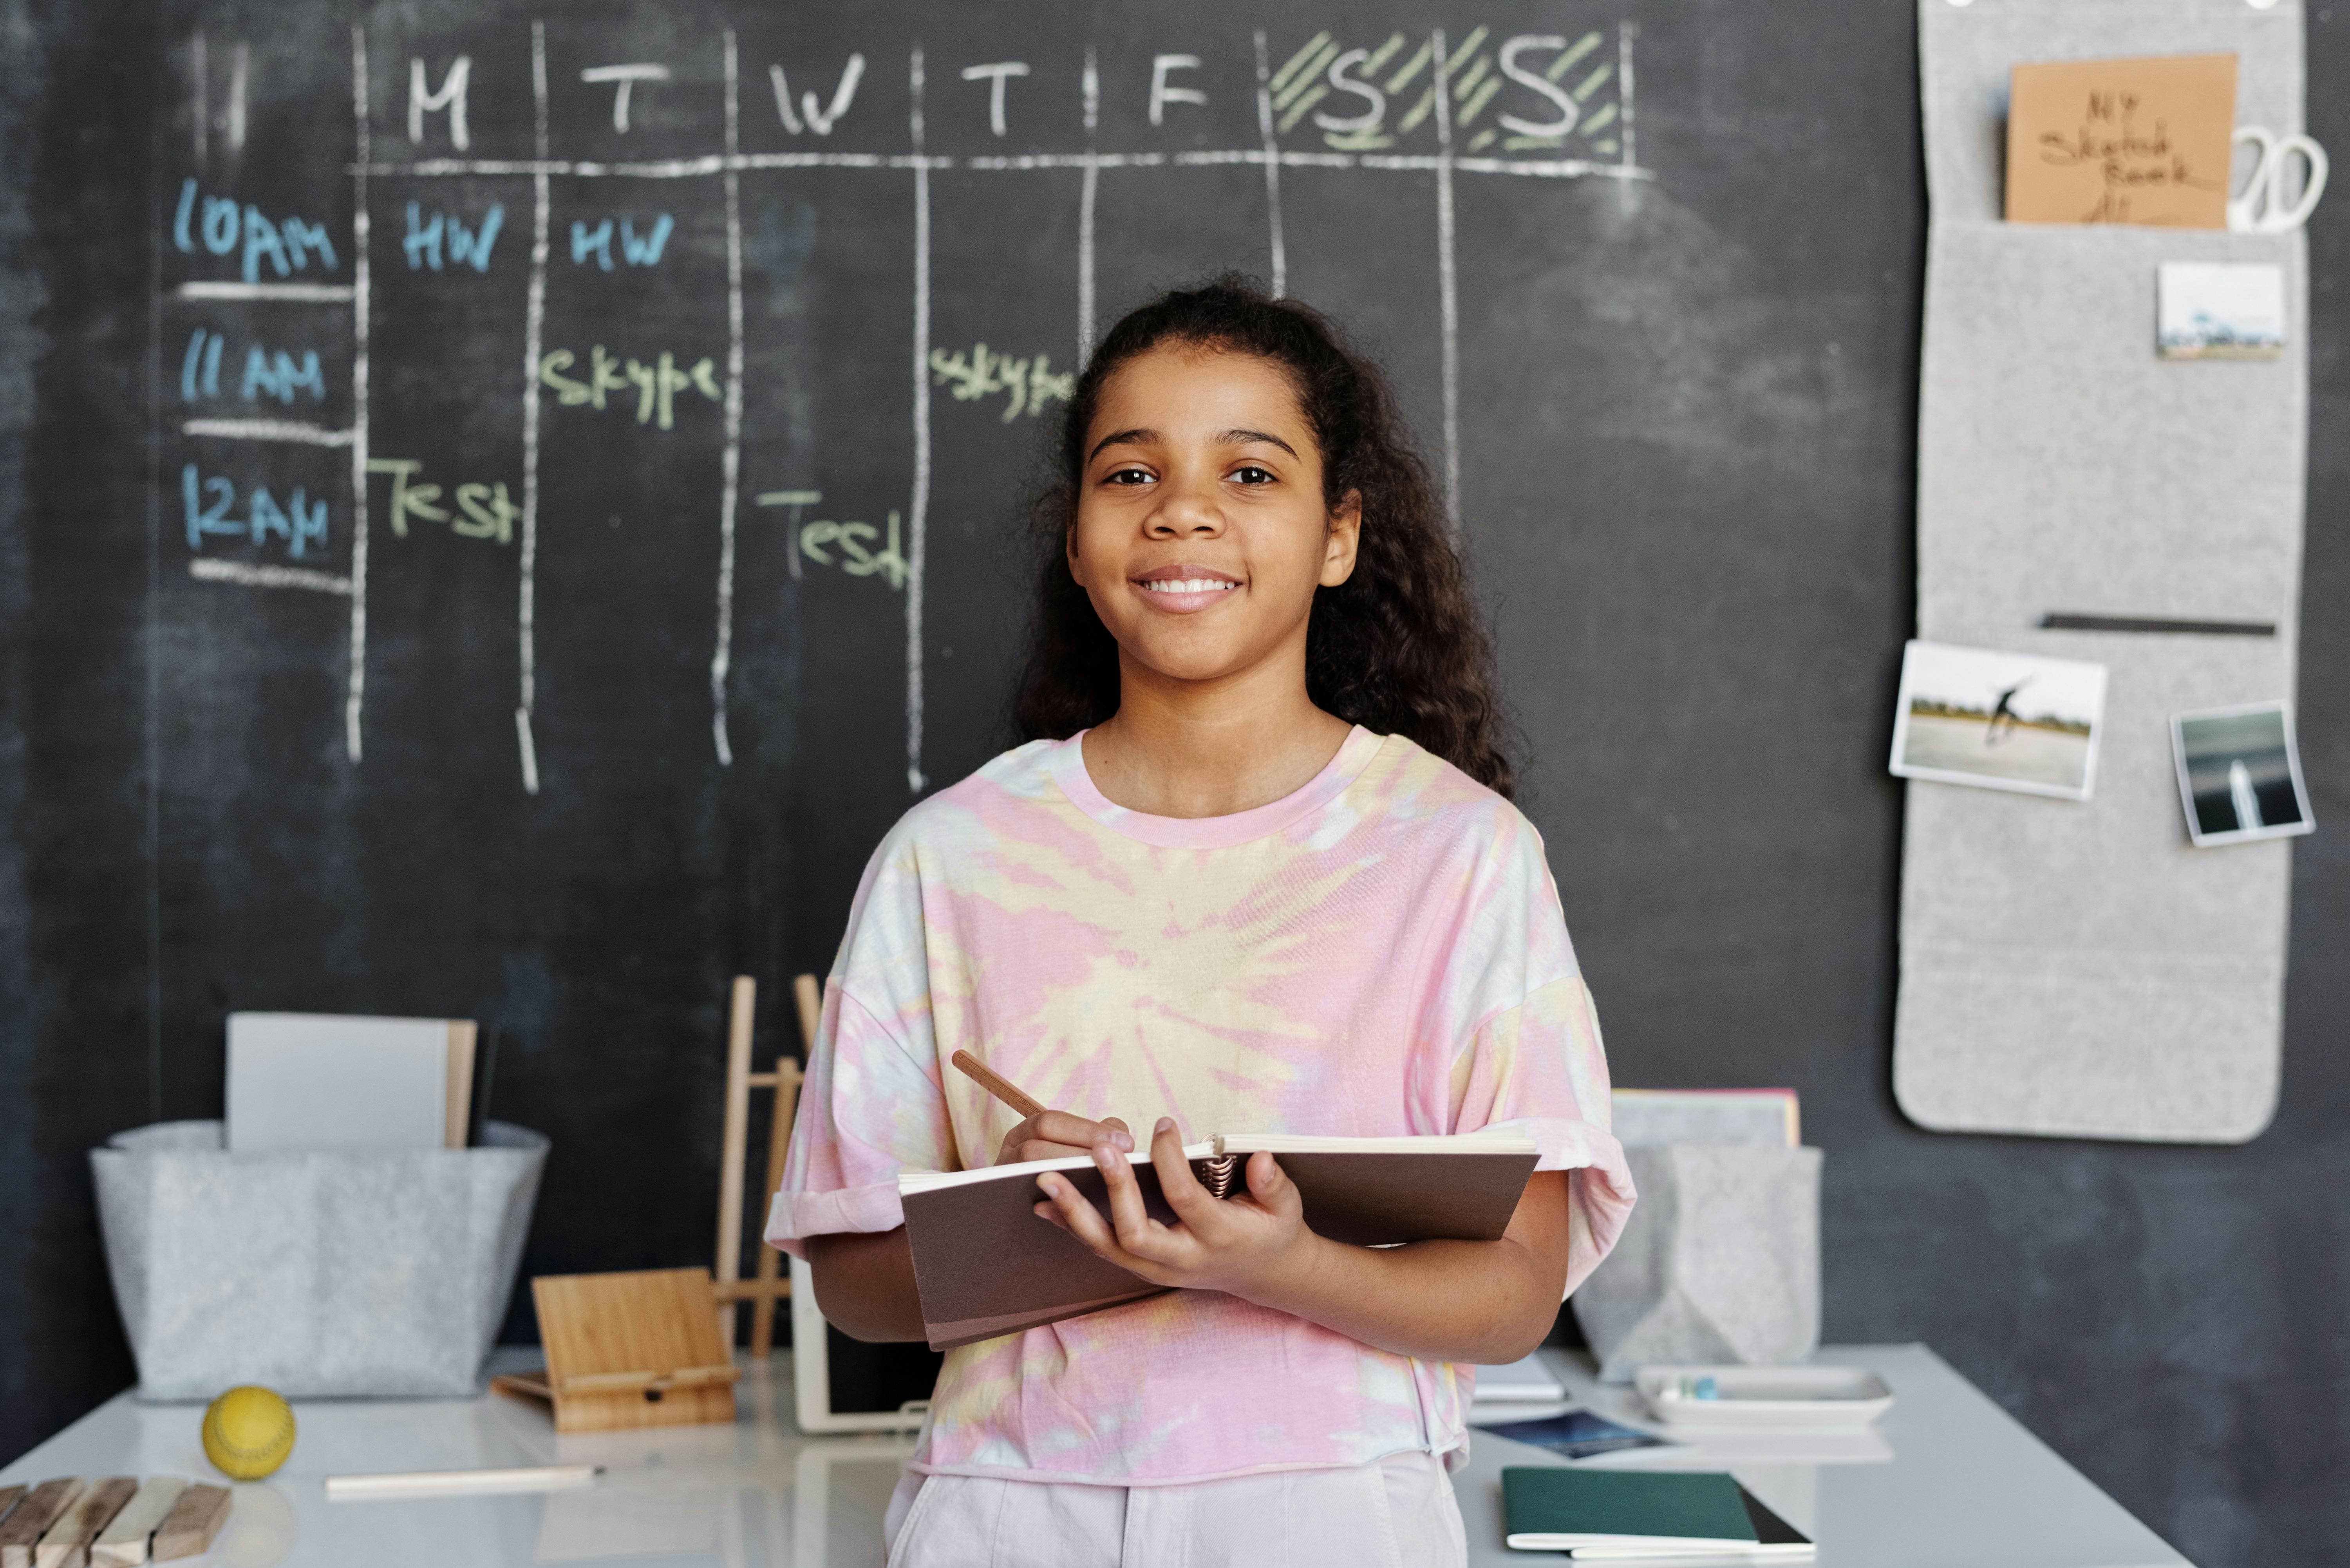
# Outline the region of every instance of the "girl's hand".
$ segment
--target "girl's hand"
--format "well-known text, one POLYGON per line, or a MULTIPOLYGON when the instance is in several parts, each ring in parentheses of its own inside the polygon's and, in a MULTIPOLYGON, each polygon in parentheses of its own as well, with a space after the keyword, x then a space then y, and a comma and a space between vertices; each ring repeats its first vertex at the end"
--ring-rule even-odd
POLYGON ((1149 1216, 1129 1161, 1106 1141, 1097 1140, 1092 1151, 1107 1184, 1107 1219, 1057 1173, 1045 1173, 1037 1181, 1051 1200, 1035 1205, 1035 1212, 1072 1233, 1097 1255, 1155 1284, 1218 1291, 1277 1306, 1312 1265, 1318 1240, 1305 1225, 1301 1197, 1271 1154, 1260 1152, 1249 1157, 1246 1196, 1218 1199, 1194 1177, 1171 1119, 1160 1118, 1154 1133, 1151 1159, 1164 1197, 1180 1222, 1170 1227, 1149 1216))
POLYGON ((1047 1110, 1015 1125, 1007 1134, 999 1148, 998 1164, 1090 1155, 1096 1144, 1105 1140, 1120 1154, 1130 1152, 1136 1145, 1125 1122, 1113 1116, 1097 1122, 1056 1110, 1047 1110))

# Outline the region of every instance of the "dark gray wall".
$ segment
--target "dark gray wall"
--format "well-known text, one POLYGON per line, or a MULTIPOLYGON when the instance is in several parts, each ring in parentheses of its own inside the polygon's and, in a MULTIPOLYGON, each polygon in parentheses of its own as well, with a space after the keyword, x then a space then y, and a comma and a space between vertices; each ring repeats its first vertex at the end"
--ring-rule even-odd
MULTIPOLYGON (((1894 1109, 1887 1071, 1901 794, 1880 767, 1896 660, 1910 622, 1914 375, 1922 233, 1911 10, 1900 0, 1560 6, 1557 27, 1640 22, 1642 158, 1661 178, 1629 203, 1611 186, 1461 186, 1464 504, 1536 763, 1530 791, 1624 1083, 1794 1085, 1827 1160, 1828 1334, 1841 1340, 1925 1339, 2204 1568, 2330 1562, 2350 1530, 2350 1067, 2340 1047, 2350 921, 2350 681, 2345 681, 2350 392, 2350 206, 2337 196, 2313 224, 2314 410, 2300 722, 2320 832, 2299 843, 2284 1091, 2275 1128, 2240 1150, 1926 1136, 1894 1109)), ((509 576, 484 580, 468 557, 400 568, 387 552, 369 763, 348 768, 331 719, 339 649, 299 608, 192 591, 171 517, 182 447, 152 444, 156 205, 187 164, 166 87, 190 20, 314 39, 332 89, 349 12, 11 1, 0 12, 12 79, 0 108, 0 1455, 15 1455, 131 1379, 102 1270, 82 1151, 148 1118, 218 1114, 221 1014, 239 1005, 479 1014, 502 1042, 496 1109, 556 1138, 526 1272, 697 1262, 708 1246, 723 977, 755 972, 772 1004, 788 974, 827 961, 855 868, 901 802, 891 622, 746 560, 740 649, 740 761, 724 777, 670 728, 702 734, 707 561, 671 576, 622 530, 547 589, 548 792, 520 798, 506 738, 509 576), (634 576, 681 630, 642 639, 595 609, 596 574, 634 576), (481 630, 424 636, 424 615, 481 630)), ((846 442, 875 449, 859 483, 902 485, 902 379, 854 380, 863 358, 902 359, 903 194, 850 200, 803 185, 752 197, 754 380, 754 464, 810 462, 846 442)), ((1434 431, 1428 188, 1298 179, 1288 186, 1293 288, 1351 318, 1391 358, 1421 428, 1434 431)), ((938 342, 1068 332, 1071 181, 1017 206, 941 180, 938 342)), ((904 38, 925 27, 941 60, 1014 33, 1051 66, 1090 35, 1108 62, 1191 44, 1132 14, 1021 28, 983 15, 803 5, 779 20, 744 13, 746 116, 763 87, 760 25, 870 41, 877 94, 904 38)), ((1250 184, 1200 179, 1173 210, 1104 182, 1104 306, 1208 265, 1265 265, 1250 184)), ((937 564, 991 581, 1028 448, 967 423, 941 393, 937 564)), ((936 612, 934 781, 987 755, 1008 618, 936 612)), ((509 399, 473 413, 397 369, 439 329, 427 297, 388 301, 384 429, 427 450, 511 442, 509 399)), ((2310 20, 2311 130, 2350 150, 2350 21, 2310 20)), ((557 456, 619 488, 632 526, 673 481, 710 516, 708 462, 682 477, 600 468, 599 429, 557 456)), ((688 332, 709 275, 684 268, 647 315, 688 332)), ((420 4, 367 12, 371 33, 425 36, 455 13, 420 4)), ((681 6, 652 26, 700 47, 723 13, 681 6)), ((1381 5, 1327 5, 1351 32, 1424 21, 1381 5)), ((507 59, 520 11, 498 7, 470 47, 507 59)), ((338 147, 269 174, 328 191, 338 147)), ((1197 24, 1210 45, 1263 21, 1235 4, 1197 24)), ((504 361, 510 308, 484 305, 481 353, 504 361)), ((763 1011, 761 1054, 789 1036, 763 1011)))

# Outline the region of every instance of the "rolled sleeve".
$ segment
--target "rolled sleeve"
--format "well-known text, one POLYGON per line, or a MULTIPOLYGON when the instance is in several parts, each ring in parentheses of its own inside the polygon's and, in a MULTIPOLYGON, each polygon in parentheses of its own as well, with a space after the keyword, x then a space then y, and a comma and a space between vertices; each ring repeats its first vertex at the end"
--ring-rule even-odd
POLYGON ((1539 988, 1519 1002, 1487 1018, 1473 1031, 1454 1062, 1452 1131, 1514 1131, 1536 1143, 1537 1170, 1570 1170, 1569 1246, 1565 1292, 1571 1293, 1616 1244, 1638 1196, 1621 1145, 1612 1134, 1608 1075, 1594 1006, 1580 976, 1567 976, 1539 988))
POLYGON ((793 1256, 805 1258, 807 1238, 828 1233, 888 1231, 904 1223, 896 1179, 901 1171, 952 1168, 953 1141, 936 1063, 910 1050, 847 991, 837 976, 828 985, 798 1109, 785 1173, 767 1220, 765 1240, 793 1256))

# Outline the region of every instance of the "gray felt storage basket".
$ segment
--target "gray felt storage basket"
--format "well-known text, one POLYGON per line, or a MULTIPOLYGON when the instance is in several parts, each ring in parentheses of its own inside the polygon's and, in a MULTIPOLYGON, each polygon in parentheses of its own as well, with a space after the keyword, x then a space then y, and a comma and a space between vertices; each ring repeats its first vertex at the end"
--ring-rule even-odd
POLYGON ((1744 1145, 1668 1144, 1627 1147, 1626 1153, 1640 1198, 1615 1249, 1570 1300, 1605 1381, 1628 1381, 1643 1364, 1783 1364, 1804 1360, 1819 1344, 1821 1305, 1820 1149, 1744 1145))
POLYGON ((462 1396, 473 1393, 514 1285, 549 1141, 508 1123, 486 1123, 483 1146, 461 1150, 229 1155, 219 1121, 154 1124, 118 1135, 90 1155, 109 1262, 119 1305, 140 1369, 139 1397, 151 1400, 209 1399, 233 1385, 258 1382, 289 1397, 462 1396))

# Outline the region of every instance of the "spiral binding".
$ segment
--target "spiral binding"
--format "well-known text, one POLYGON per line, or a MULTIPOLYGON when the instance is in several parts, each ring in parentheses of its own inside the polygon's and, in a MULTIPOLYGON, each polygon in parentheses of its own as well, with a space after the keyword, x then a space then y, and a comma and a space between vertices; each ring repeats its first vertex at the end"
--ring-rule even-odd
POLYGON ((1218 1199, 1229 1198, 1242 1180, 1242 1172, 1245 1157, 1236 1154, 1229 1154, 1203 1158, 1200 1163, 1201 1183, 1218 1199))

